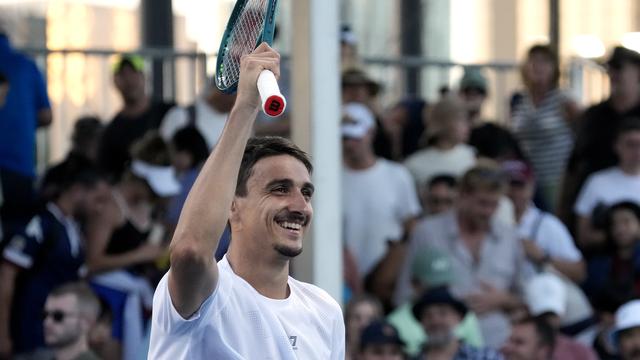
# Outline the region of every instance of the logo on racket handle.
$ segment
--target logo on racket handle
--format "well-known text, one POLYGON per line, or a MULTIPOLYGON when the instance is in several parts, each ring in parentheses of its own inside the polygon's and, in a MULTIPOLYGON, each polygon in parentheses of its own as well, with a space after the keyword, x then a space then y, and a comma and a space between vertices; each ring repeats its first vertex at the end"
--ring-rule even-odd
POLYGON ((277 82, 273 73, 268 70, 263 70, 260 74, 257 81, 257 86, 261 97, 262 105, 262 109, 265 114, 272 117, 280 116, 284 111, 286 107, 286 101, 280 92, 277 82))

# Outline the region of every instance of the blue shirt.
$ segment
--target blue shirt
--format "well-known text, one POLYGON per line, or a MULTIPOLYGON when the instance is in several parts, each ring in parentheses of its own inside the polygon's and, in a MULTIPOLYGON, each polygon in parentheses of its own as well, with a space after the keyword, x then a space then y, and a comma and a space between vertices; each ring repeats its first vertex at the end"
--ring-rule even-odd
POLYGON ((54 203, 49 203, 46 209, 31 219, 25 229, 11 238, 3 251, 3 259, 21 268, 16 284, 11 315, 11 334, 15 354, 24 353, 44 346, 42 311, 48 294, 56 287, 68 282, 77 280, 84 270, 84 254, 80 232, 77 225, 73 219, 64 216, 58 207, 54 203))
POLYGON ((39 111, 50 108, 44 79, 34 62, 11 48, 8 38, 0 34, 0 72, 8 79, 9 89, 4 106, 0 107, 0 168, 7 169, 30 177, 34 177, 35 149, 35 132, 38 124, 37 115, 39 111))

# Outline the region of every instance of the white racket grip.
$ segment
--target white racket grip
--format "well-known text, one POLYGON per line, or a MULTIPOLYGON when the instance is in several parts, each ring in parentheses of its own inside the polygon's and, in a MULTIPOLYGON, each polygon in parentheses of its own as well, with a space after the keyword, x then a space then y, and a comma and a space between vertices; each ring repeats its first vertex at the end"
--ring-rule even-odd
POLYGON ((276 117, 281 115, 284 111, 286 107, 286 101, 284 97, 281 93, 275 76, 270 70, 263 70, 259 75, 257 82, 257 86, 261 99, 262 109, 265 114, 271 117, 276 117))

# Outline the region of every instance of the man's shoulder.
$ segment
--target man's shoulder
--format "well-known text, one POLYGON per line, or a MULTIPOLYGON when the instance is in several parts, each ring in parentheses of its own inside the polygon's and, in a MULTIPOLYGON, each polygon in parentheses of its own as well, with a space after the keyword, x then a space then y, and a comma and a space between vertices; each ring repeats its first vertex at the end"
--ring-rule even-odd
POLYGON ((604 169, 595 172, 589 176, 590 182, 594 185, 604 185, 609 184, 609 181, 614 181, 620 177, 621 173, 620 169, 617 167, 612 167, 604 169))
POLYGON ((323 289, 315 285, 297 280, 291 277, 289 279, 292 290, 301 300, 312 303, 319 309, 321 307, 342 317, 342 311, 337 301, 323 289))

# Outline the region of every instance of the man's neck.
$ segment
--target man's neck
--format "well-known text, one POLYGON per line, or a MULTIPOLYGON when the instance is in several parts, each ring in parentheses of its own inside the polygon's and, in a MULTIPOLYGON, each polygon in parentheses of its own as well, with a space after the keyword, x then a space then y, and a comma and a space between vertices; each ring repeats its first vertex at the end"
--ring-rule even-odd
POLYGON ((636 164, 620 164, 619 168, 620 168, 622 172, 626 175, 633 176, 639 176, 640 174, 640 167, 636 164))
POLYGON ((353 170, 365 170, 370 168, 374 166, 377 160, 376 156, 373 154, 368 154, 362 158, 356 159, 345 157, 344 158, 345 165, 349 168, 353 170))
POLYGON ((235 274, 247 281, 256 291, 267 298, 276 299, 286 299, 289 295, 288 281, 290 260, 286 259, 272 259, 259 251, 241 251, 232 245, 229 250, 226 256, 229 263, 235 274))
POLYGON ((140 115, 148 109, 150 105, 150 100, 145 94, 145 96, 135 101, 129 102, 125 102, 124 106, 121 112, 121 114, 127 117, 135 117, 140 115))
POLYGON ((55 360, 72 360, 76 358, 81 354, 85 352, 89 351, 89 349, 85 338, 83 337, 71 345, 70 345, 63 348, 55 349, 54 354, 55 352, 55 360))
POLYGON ((624 113, 639 105, 640 103, 640 93, 634 95, 630 95, 625 93, 619 93, 621 94, 612 95, 610 99, 611 105, 617 113, 624 113))
POLYGON ((459 341, 454 339, 445 345, 439 346, 427 346, 423 351, 423 358, 430 360, 446 360, 453 359, 458 351, 460 347, 459 341))
POLYGON ((435 146, 438 150, 445 151, 452 150, 458 144, 457 142, 450 139, 441 139, 436 142, 435 146))
POLYGON ((71 218, 73 215, 73 209, 74 207, 72 201, 69 197, 64 194, 63 194, 54 202, 55 204, 60 210, 65 217, 71 218))

